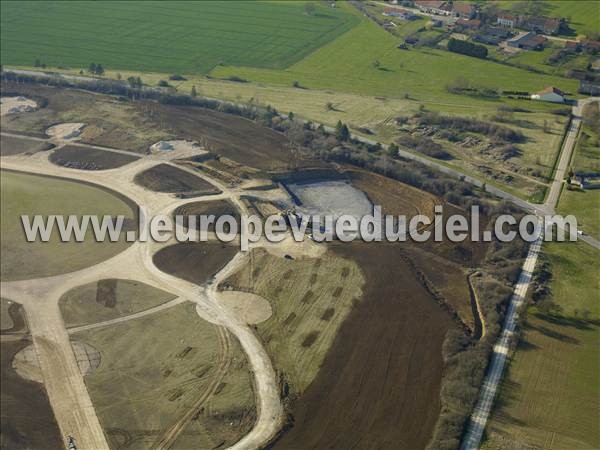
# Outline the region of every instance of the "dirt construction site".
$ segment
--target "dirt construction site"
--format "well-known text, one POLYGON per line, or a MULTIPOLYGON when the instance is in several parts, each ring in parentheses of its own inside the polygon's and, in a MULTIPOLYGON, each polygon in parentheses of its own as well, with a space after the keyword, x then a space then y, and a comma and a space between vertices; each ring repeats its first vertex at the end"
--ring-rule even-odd
MULTIPOLYGON (((60 244, 53 233, 49 244, 28 246, 19 227, 19 214, 51 214, 51 205, 63 214, 126 214, 128 230, 136 230, 137 208, 144 207, 149 216, 160 214, 257 214, 264 216, 294 204, 294 194, 282 179, 290 171, 294 177, 318 173, 318 183, 335 181, 336 209, 381 204, 384 213, 433 216, 435 205, 458 208, 429 193, 359 168, 290 156, 293 148, 285 135, 243 118, 197 107, 167 105, 143 100, 130 102, 106 95, 39 85, 4 82, 2 118, 2 265, 11 267, 2 278, 2 448, 59 448, 71 437, 79 449, 304 448, 425 448, 432 437, 441 409, 440 393, 445 369, 442 346, 449 331, 482 338, 483 330, 477 295, 480 284, 470 282, 473 271, 480 268, 489 248, 485 243, 430 243, 423 245, 389 243, 295 242, 289 235, 279 244, 260 239, 241 253, 237 238, 227 244, 212 239, 205 243, 128 242, 60 244)), ((301 191, 308 209, 311 190, 301 191)))

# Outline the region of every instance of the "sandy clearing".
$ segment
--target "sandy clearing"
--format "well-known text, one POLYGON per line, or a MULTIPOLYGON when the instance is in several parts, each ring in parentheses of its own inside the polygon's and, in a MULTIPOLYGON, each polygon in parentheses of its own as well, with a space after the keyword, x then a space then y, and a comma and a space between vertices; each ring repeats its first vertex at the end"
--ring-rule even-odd
POLYGON ((65 123, 61 124, 58 124, 50 127, 46 130, 46 134, 51 137, 56 139, 63 140, 75 140, 79 138, 86 124, 82 123, 65 123))
POLYGON ((24 112, 29 112, 34 111, 37 107, 37 103, 34 101, 22 96, 16 97, 2 97, 0 100, 0 115, 2 116, 24 112))
POLYGON ((224 291, 216 294, 216 299, 229 308, 239 321, 249 324, 257 324, 265 321, 271 317, 272 313, 272 309, 270 303, 261 296, 251 293, 239 291, 224 291))
POLYGON ((170 140, 168 141, 159 141, 149 147, 150 154, 157 156, 163 156, 168 159, 184 158, 206 154, 208 154, 208 151, 196 141, 180 140, 170 140))
MULTIPOLYGON (((12 366, 19 376, 27 380, 43 383, 43 377, 38 357, 33 343, 20 351, 15 355, 12 362, 12 366)), ((73 342, 72 345, 78 366, 83 376, 87 375, 100 366, 100 354, 95 348, 88 344, 80 342, 73 342)))

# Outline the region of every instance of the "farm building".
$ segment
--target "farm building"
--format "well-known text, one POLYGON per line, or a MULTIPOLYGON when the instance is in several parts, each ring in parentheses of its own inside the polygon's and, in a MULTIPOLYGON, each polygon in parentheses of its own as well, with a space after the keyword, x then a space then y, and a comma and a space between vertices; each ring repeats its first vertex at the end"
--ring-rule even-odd
POLYGON ((577 41, 566 41, 565 45, 564 50, 570 53, 573 53, 580 52, 582 47, 581 48, 581 43, 577 41))
POLYGON ((578 91, 579 93, 584 94, 595 96, 600 96, 600 81, 592 81, 583 79, 585 80, 580 80, 580 85, 578 91))
POLYGON ((542 50, 548 39, 543 36, 539 35, 533 32, 522 32, 507 41, 507 45, 514 48, 519 48, 527 50, 542 50))
POLYGON ((497 24, 503 27, 512 28, 516 27, 518 22, 518 18, 515 16, 508 14, 499 14, 497 17, 497 24))
POLYGON ((595 54, 600 52, 600 41, 597 41, 587 40, 583 42, 583 47, 587 52, 595 54))
POLYGON ((565 94, 557 88, 553 87, 548 87, 530 97, 533 100, 537 100, 558 103, 565 103, 565 94))
POLYGON ((467 19, 459 18, 455 24, 456 27, 458 28, 474 30, 479 28, 482 24, 480 20, 476 19, 467 19))
POLYGON ((452 14, 452 5, 447 2, 443 1, 427 0, 415 0, 415 5, 420 11, 431 14, 444 15, 448 16, 452 14))
POLYGON ((471 19, 475 17, 476 13, 475 7, 472 3, 466 2, 453 2, 453 12, 459 17, 466 19, 471 19))
POLYGON ((561 25, 561 20, 553 18, 537 17, 522 17, 519 21, 518 26, 523 29, 537 32, 552 35, 557 34, 560 29, 561 25))

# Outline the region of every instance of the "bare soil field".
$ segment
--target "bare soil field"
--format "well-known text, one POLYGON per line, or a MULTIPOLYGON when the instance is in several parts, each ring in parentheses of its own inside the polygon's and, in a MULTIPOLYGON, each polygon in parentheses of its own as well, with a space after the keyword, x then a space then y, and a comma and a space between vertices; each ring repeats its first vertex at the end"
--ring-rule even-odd
POLYGON ((370 449, 375 448, 400 448, 407 449, 424 448, 430 438, 439 413, 439 393, 443 367, 441 349, 446 331, 455 326, 450 318, 436 303, 416 279, 394 245, 376 244, 336 244, 332 245, 335 254, 355 262, 363 272, 366 280, 362 301, 356 302, 347 319, 342 325, 316 378, 306 391, 292 407, 293 427, 272 446, 277 449, 296 449, 301 441, 303 449, 340 448, 370 449))
POLYGON ((418 246, 414 245, 407 249, 406 254, 420 271, 426 276, 428 280, 447 302, 469 329, 474 330, 475 322, 470 302, 470 294, 469 285, 467 281, 467 273, 465 267, 429 252, 422 251, 418 246))
POLYGON ((176 139, 183 136, 187 139, 198 141, 210 151, 241 164, 263 170, 286 169, 289 165, 291 154, 287 138, 282 134, 240 117, 198 107, 183 107, 144 101, 132 103, 121 101, 115 97, 69 89, 60 89, 46 86, 17 84, 10 82, 2 82, 3 95, 22 95, 36 101, 40 107, 37 111, 3 117, 3 130, 34 134, 43 138, 48 127, 64 122, 82 122, 87 124, 80 137, 81 142, 146 153, 151 145, 159 141, 176 139))
POLYGON ((2 135, 0 138, 0 156, 9 156, 24 153, 31 154, 52 149, 54 145, 31 139, 2 135))
POLYGON ((161 270, 167 273, 181 278, 187 281, 200 285, 207 282, 222 268, 231 260, 238 250, 235 246, 226 245, 219 242, 204 242, 202 243, 182 243, 173 245, 162 249, 155 254, 153 258, 154 264, 161 270))
POLYGON ((50 156, 50 161, 57 165, 67 167, 85 170, 106 170, 121 167, 138 159, 134 156, 76 145, 67 145, 54 151, 50 156))
POLYGON ((165 164, 160 164, 135 175, 134 181, 139 185, 154 192, 177 193, 196 193, 199 195, 208 195, 221 193, 221 191, 206 181, 187 172, 172 166, 165 164))
POLYGON ((175 135, 184 136, 189 139, 205 143, 208 150, 245 165, 265 170, 270 170, 287 167, 291 156, 287 139, 284 135, 243 118, 197 107, 181 107, 168 105, 152 104, 151 109, 143 102, 134 104, 134 106, 140 114, 148 114, 150 119, 162 124, 175 135))
POLYGON ((109 320, 133 314, 159 305, 175 298, 175 296, 166 292, 137 281, 116 279, 106 279, 80 286, 66 292, 61 298, 59 304, 65 325, 70 328, 109 320))
POLYGON ((13 356, 31 343, 27 338, 16 341, 2 341, 0 345, 1 374, 0 393, 2 407, 0 416, 1 420, 0 445, 1 449, 24 449, 55 450, 63 447, 63 441, 43 385, 39 383, 25 380, 18 375, 12 367, 13 356))
POLYGON ((76 333, 75 338, 98 349, 102 355, 102 362, 97 369, 84 378, 111 449, 148 449, 158 442, 166 432, 182 420, 191 411, 192 419, 176 438, 174 448, 214 448, 232 444, 248 432, 255 419, 254 398, 250 375, 245 357, 238 343, 230 335, 224 343, 219 328, 201 319, 197 314, 193 303, 187 302, 149 316, 110 326, 76 333), (197 405, 198 398, 206 398, 202 405, 197 405))
POLYGON ((160 128, 130 104, 115 97, 69 89, 61 89, 48 86, 2 82, 2 95, 22 95, 37 102, 39 109, 32 112, 4 116, 2 120, 2 131, 11 131, 28 134, 38 137, 46 137, 45 132, 49 127, 66 122, 81 122, 87 124, 80 137, 81 142, 109 147, 146 153, 150 145, 161 140, 168 140, 174 136, 167 131, 160 128))
POLYGON ((374 205, 378 205, 382 207, 382 214, 406 215, 408 219, 413 216, 420 214, 433 218, 434 210, 434 206, 440 203, 439 199, 428 193, 386 177, 370 172, 351 169, 344 173, 350 177, 352 185, 366 193, 368 197, 374 205))
MULTIPOLYGON (((189 216, 194 215, 213 215, 217 218, 223 215, 230 215, 234 217, 239 224, 240 220, 240 214, 238 210, 231 202, 224 200, 217 200, 219 201, 197 202, 189 203, 176 208, 173 214, 175 216, 180 215, 184 216, 183 226, 188 228, 189 224, 189 216)), ((215 231, 215 224, 211 223, 208 228, 209 231, 215 231)), ((196 226, 199 226, 198 220, 197 222, 196 226)))

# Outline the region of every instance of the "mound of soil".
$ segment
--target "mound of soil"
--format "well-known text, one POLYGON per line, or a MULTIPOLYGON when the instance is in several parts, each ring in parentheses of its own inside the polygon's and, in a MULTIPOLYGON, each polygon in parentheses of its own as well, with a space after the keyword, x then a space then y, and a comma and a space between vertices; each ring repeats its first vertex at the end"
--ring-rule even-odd
POLYGON ((201 285, 207 282, 233 258, 238 251, 236 247, 214 242, 216 243, 186 243, 176 244, 162 249, 154 255, 153 260, 154 264, 161 270, 171 275, 176 276, 190 282, 201 285))
POLYGON ((0 400, 2 405, 0 418, 1 424, 1 448, 12 449, 29 448, 43 450, 54 450, 63 447, 62 438, 43 385, 21 378, 12 367, 11 362, 15 354, 30 344, 29 340, 2 341, 0 350, 1 367, 0 400))
POLYGON ((209 195, 222 193, 221 191, 206 181, 185 171, 166 164, 160 164, 151 168, 136 175, 134 181, 139 185, 154 192, 173 193, 194 193, 198 195, 209 195))
MULTIPOLYGON (((183 224, 186 229, 189 225, 189 216, 194 215, 198 216, 203 215, 214 215, 216 220, 207 227, 209 231, 215 231, 215 222, 221 216, 226 215, 230 215, 234 217, 239 224, 240 222, 240 214, 236 207, 231 202, 224 200, 217 200, 219 201, 199 202, 195 202, 186 204, 179 207, 173 213, 174 217, 180 215, 184 216, 183 224)), ((199 219, 197 219, 197 226, 199 226, 199 219)))
POLYGON ((365 449, 382 448, 407 449, 424 448, 431 437, 439 412, 440 404, 439 395, 443 366, 441 351, 446 331, 455 325, 416 279, 394 245, 357 243, 332 245, 335 253, 357 262, 365 274, 366 283, 362 300, 358 302, 342 326, 316 378, 292 407, 294 426, 273 445, 274 449, 297 449, 300 442, 303 449, 343 448, 365 449))
POLYGON ((75 145, 67 145, 53 152, 50 156, 50 161, 55 164, 61 166, 84 170, 106 170, 120 167, 139 159, 135 156, 75 145))

